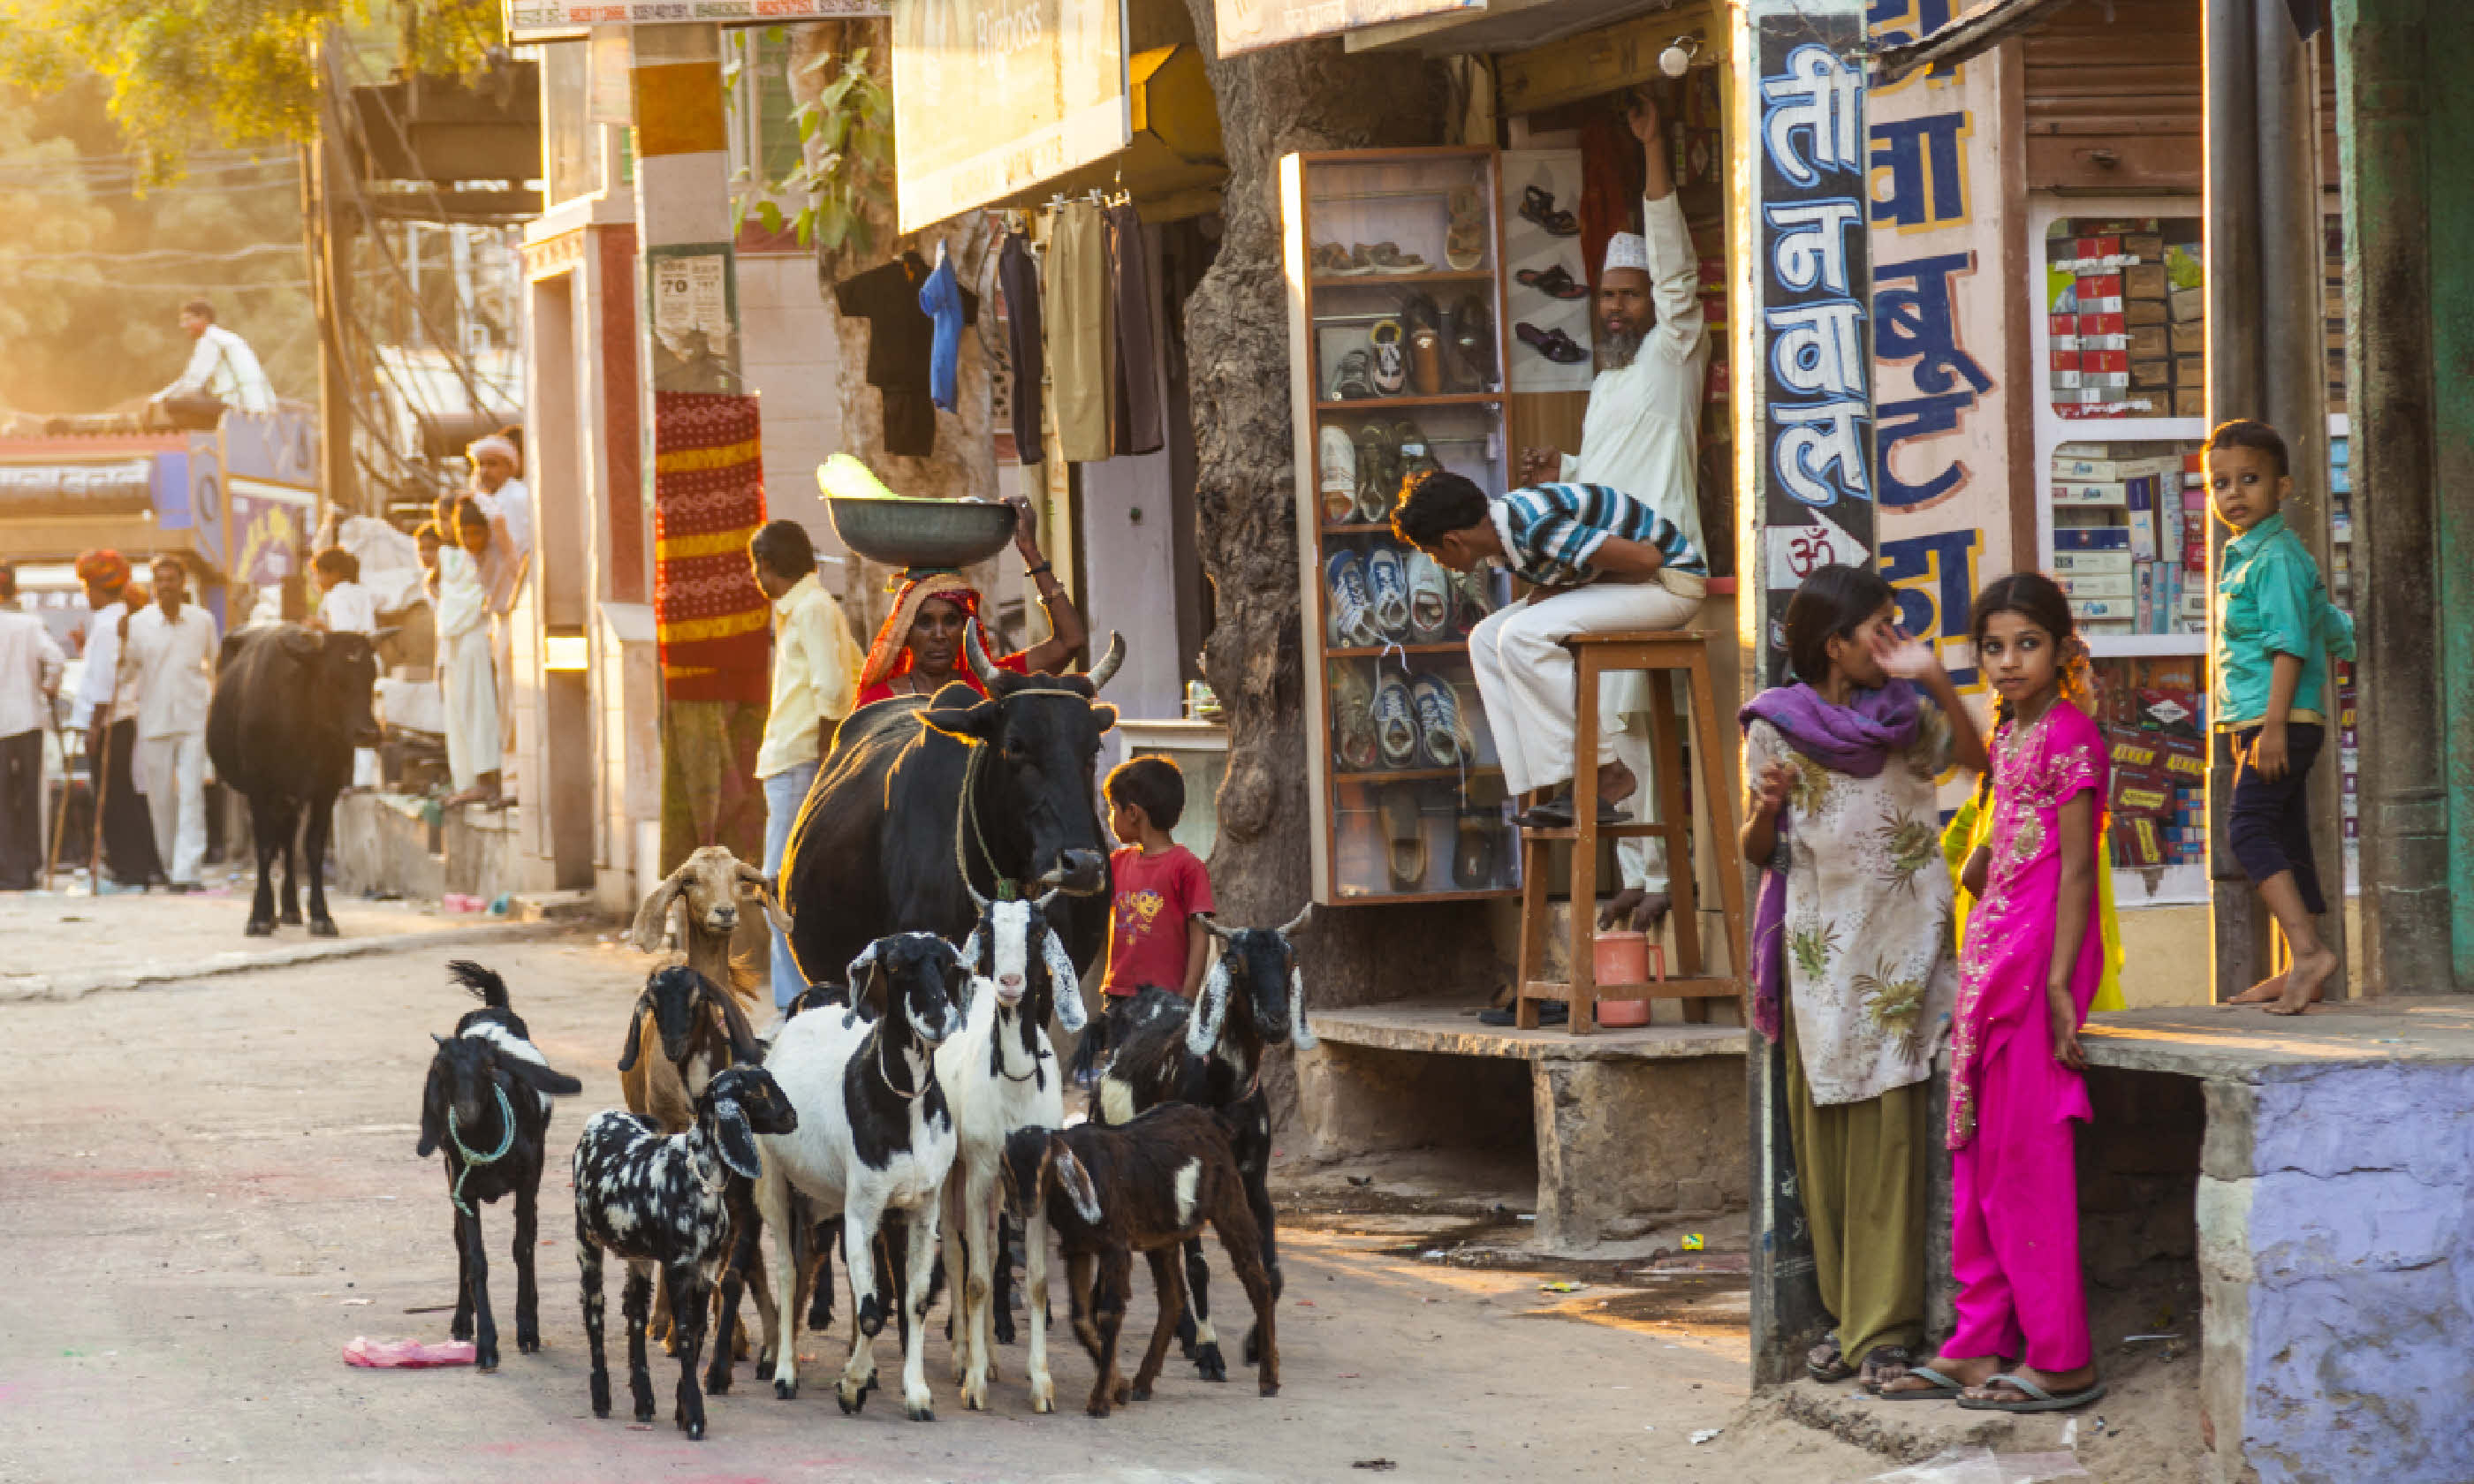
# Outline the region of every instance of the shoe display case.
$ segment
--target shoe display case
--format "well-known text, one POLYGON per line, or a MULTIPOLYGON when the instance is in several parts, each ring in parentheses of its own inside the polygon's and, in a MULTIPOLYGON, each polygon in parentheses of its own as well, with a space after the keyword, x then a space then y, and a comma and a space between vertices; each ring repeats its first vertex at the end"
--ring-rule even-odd
POLYGON ((1519 889, 1516 837, 1467 655, 1467 633, 1511 596, 1503 573, 1451 574, 1391 535, 1388 512, 1404 477, 1431 465, 1450 468, 1499 495, 1509 477, 1499 165, 1493 150, 1451 148, 1289 155, 1281 164, 1298 473, 1297 545, 1309 681, 1306 697, 1315 900, 1329 905, 1511 896, 1519 889))

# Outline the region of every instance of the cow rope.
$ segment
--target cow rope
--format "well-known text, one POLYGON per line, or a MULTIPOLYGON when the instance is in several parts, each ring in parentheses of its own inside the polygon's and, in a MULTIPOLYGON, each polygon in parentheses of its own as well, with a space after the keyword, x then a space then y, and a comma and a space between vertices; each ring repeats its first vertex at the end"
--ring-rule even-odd
POLYGON ((462 1214, 473 1217, 475 1213, 462 1195, 463 1185, 474 1167, 494 1163, 508 1155, 515 1138, 516 1122, 504 1085, 493 1083, 501 1114, 503 1137, 497 1148, 486 1156, 477 1154, 464 1144, 460 1137, 455 1111, 450 1102, 447 1112, 448 1136, 463 1165, 450 1191, 451 1202, 462 1214))

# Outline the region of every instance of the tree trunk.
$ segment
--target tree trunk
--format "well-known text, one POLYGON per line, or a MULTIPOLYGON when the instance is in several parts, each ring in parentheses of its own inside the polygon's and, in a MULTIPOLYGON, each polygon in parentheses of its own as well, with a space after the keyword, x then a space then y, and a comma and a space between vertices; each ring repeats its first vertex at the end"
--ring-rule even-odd
MULTIPOLYGON (((1186 304, 1185 325, 1192 355, 1201 557, 1215 589, 1216 625, 1205 653, 1206 674, 1228 717, 1228 767, 1218 800, 1220 831, 1209 868, 1224 922, 1271 923, 1289 918, 1311 894, 1307 748, 1302 712, 1304 684, 1293 503, 1296 489, 1287 311, 1279 208, 1279 159, 1289 152, 1432 144, 1442 111, 1437 76, 1413 55, 1348 54, 1335 36, 1209 62, 1230 176, 1224 189, 1225 230, 1217 258, 1186 304)), ((1501 981, 1483 908, 1466 903, 1338 909, 1320 914, 1305 950, 1307 1002, 1318 1009, 1448 993, 1475 998, 1501 981)), ((1206 56, 1217 52, 1211 0, 1187 0, 1206 56)), ((1284 1114, 1295 1103, 1284 1065, 1273 1089, 1284 1114)))

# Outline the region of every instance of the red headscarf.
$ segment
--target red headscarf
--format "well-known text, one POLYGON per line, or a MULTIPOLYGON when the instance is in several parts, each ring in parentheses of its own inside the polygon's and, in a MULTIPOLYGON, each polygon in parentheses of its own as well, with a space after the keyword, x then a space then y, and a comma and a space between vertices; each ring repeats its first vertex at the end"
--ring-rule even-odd
MULTIPOLYGON (((960 607, 969 620, 979 620, 982 595, 957 573, 939 571, 910 579, 899 591, 892 610, 874 635, 861 675, 854 705, 862 706, 892 697, 891 682, 911 673, 915 660, 908 646, 910 634, 924 602, 937 597, 960 607)), ((1028 672, 1025 654, 1015 653, 993 658, 995 667, 1017 674, 1028 672)), ((984 696, 984 686, 966 665, 955 678, 984 696)))

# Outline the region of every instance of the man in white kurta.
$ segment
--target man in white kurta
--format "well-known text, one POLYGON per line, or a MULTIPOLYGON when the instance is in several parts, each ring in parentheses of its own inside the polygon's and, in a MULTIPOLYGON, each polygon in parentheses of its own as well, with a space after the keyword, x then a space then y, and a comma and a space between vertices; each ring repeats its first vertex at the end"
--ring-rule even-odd
POLYGON ((491 519, 493 535, 490 552, 481 566, 491 621, 491 643, 502 749, 514 746, 514 673, 512 638, 515 608, 526 576, 533 547, 534 515, 529 489, 520 477, 522 460, 511 438, 495 433, 467 446, 471 470, 471 492, 491 519))
POLYGON ((482 802, 497 797, 500 760, 499 714, 492 656, 488 602, 481 564, 489 550, 491 522, 470 495, 451 506, 458 522, 459 543, 441 547, 435 618, 443 675, 449 773, 455 791, 449 805, 482 802))
MULTIPOLYGON (((1672 180, 1661 118, 1646 99, 1635 105, 1628 121, 1644 147, 1643 234, 1617 233, 1609 243, 1597 288, 1601 370, 1592 384, 1578 454, 1524 448, 1521 474, 1526 484, 1551 480, 1611 486, 1649 505, 1706 553, 1699 510, 1697 436, 1708 354, 1697 257, 1672 180)), ((1645 674, 1627 671, 1601 679, 1600 716, 1615 755, 1637 783, 1624 806, 1635 821, 1649 818, 1655 790, 1647 719, 1651 693, 1645 674)), ((1627 901, 1645 924, 1664 915, 1668 880, 1662 841, 1624 840, 1617 851, 1627 901)))
POLYGON ((123 644, 125 674, 137 701, 137 762, 152 819, 158 856, 174 892, 192 891, 198 886, 206 842, 206 726, 220 635, 211 613, 187 601, 185 566, 168 555, 154 562, 155 603, 130 615, 123 644))
POLYGON ((34 890, 43 868, 43 741, 53 720, 52 707, 66 659, 39 616, 20 610, 14 566, 0 562, 0 891, 34 890))
POLYGON ((212 305, 204 299, 192 299, 182 307, 179 320, 184 331, 193 337, 192 356, 181 375, 152 399, 169 410, 191 410, 202 415, 215 410, 215 404, 250 413, 272 413, 277 402, 269 380, 253 349, 240 335, 216 323, 212 305))

